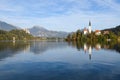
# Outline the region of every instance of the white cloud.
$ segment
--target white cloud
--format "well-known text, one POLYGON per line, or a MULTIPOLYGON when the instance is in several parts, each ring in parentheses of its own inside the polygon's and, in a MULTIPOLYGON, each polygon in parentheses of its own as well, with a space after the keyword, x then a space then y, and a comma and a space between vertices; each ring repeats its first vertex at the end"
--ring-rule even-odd
POLYGON ((99 5, 103 7, 107 7, 113 10, 120 12, 120 4, 116 2, 114 1, 116 0, 92 0, 94 1, 99 5))
POLYGON ((0 2, 0 11, 4 11, 13 12, 18 12, 23 11, 24 8, 22 6, 12 5, 10 4, 9 0, 8 1, 2 0, 0 2))
MULTIPOLYGON (((7 2, 13 0, 8 0, 4 2, 4 0, 0 4, 0 10, 10 11, 14 13, 14 14, 7 13, 5 14, 1 12, 0 11, 0 16, 1 20, 5 21, 14 25, 21 26, 22 28, 27 27, 31 27, 34 25, 39 25, 44 27, 48 29, 55 30, 70 31, 74 31, 78 29, 81 29, 88 26, 88 21, 91 20, 93 25, 93 29, 102 29, 119 25, 120 20, 118 16, 119 16, 120 12, 119 8, 120 8, 119 4, 117 3, 113 0, 90 0, 92 1, 86 0, 50 0, 30 0, 30 3, 25 3, 27 2, 20 3, 13 6, 12 3, 7 2), (105 9, 107 11, 97 11, 99 10, 99 7, 105 8, 109 8, 111 10, 109 11, 105 9), (98 7, 97 10, 93 10, 93 5, 97 7, 98 7)), ((17 1, 20 2, 22 1, 17 1)))
POLYGON ((74 14, 67 15, 53 16, 45 18, 40 18, 30 17, 26 17, 20 18, 22 17, 15 17, 17 18, 11 17, 7 18, 4 18, 4 20, 9 22, 13 24, 18 26, 22 26, 23 28, 26 27, 26 28, 31 27, 35 25, 39 25, 51 30, 66 31, 74 31, 78 29, 83 29, 84 27, 88 27, 88 21, 91 20, 92 22, 92 26, 94 27, 91 27, 95 30, 96 29, 102 29, 112 27, 120 24, 118 24, 120 20, 118 17, 117 17, 113 15, 109 14, 108 15, 102 14, 93 14, 90 16, 91 15, 87 15, 83 13, 72 13, 74 14), (14 18, 14 19, 14 20, 11 21, 12 18, 14 18))

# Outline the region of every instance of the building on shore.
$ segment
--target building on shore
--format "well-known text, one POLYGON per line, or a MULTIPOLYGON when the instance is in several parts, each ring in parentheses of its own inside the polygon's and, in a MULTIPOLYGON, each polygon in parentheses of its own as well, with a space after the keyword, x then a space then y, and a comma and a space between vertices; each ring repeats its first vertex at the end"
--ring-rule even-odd
POLYGON ((104 34, 109 34, 109 31, 104 31, 103 34, 106 35, 104 34))
POLYGON ((24 29, 23 29, 26 33, 30 34, 30 31, 26 28, 24 29))

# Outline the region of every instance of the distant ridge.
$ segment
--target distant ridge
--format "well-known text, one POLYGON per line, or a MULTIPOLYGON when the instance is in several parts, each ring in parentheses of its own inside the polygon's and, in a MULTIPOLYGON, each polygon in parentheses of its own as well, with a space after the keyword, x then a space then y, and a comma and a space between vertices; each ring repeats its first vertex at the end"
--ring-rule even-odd
POLYGON ((50 37, 48 38, 55 37, 64 38, 69 34, 67 32, 59 31, 54 31, 48 30, 43 27, 37 26, 35 26, 29 29, 29 30, 32 35, 38 37, 50 37))
POLYGON ((2 21, 0 21, 0 30, 10 31, 11 30, 16 29, 20 29, 17 27, 12 25, 2 21))
POLYGON ((103 31, 107 31, 105 30, 110 31, 111 31, 117 35, 120 35, 120 25, 118 26, 114 27, 116 28, 112 28, 101 30, 103 31))
MULTIPOLYGON (((61 38, 65 38, 68 34, 67 32, 59 31, 54 31, 48 30, 43 27, 39 26, 33 26, 33 27, 28 29, 33 36, 38 37, 46 37, 50 38, 55 37, 61 38)), ((6 22, 0 21, 0 30, 9 31, 15 29, 22 29, 18 27, 10 24, 6 22)))

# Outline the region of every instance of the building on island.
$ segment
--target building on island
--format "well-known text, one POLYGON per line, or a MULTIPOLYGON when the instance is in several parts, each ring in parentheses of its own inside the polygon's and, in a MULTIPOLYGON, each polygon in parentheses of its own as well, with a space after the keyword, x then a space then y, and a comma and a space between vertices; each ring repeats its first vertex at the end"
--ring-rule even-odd
POLYGON ((100 30, 96 30, 95 33, 95 35, 101 35, 101 31, 100 30))
POLYGON ((89 24, 88 29, 86 28, 85 27, 83 31, 84 35, 89 34, 91 34, 92 31, 91 26, 91 21, 89 21, 89 24))
MULTIPOLYGON (((85 35, 93 33, 92 32, 92 28, 91 24, 92 26, 91 21, 89 21, 89 25, 87 29, 86 26, 83 30, 83 34, 85 35)), ((101 31, 100 30, 96 30, 94 31, 95 35, 101 35, 101 31)), ((104 34, 109 34, 109 32, 108 31, 104 31, 104 34)))
POLYGON ((84 35, 88 34, 89 32, 87 28, 84 28, 84 32, 83 30, 84 35))
POLYGON ((88 28, 90 34, 92 30, 91 29, 91 21, 89 21, 89 28, 88 26, 89 30, 88 28))

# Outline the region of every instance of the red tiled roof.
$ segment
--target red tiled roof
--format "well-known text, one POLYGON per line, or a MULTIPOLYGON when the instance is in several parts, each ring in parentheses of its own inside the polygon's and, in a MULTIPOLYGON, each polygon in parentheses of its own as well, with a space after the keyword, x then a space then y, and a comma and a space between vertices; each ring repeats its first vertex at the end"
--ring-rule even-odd
POLYGON ((100 30, 96 30, 95 32, 102 32, 100 30))

